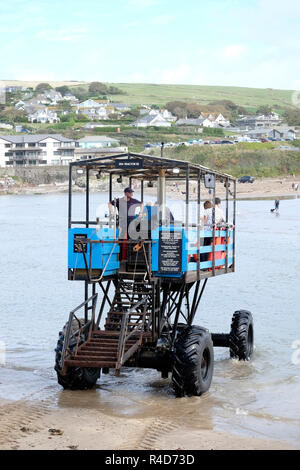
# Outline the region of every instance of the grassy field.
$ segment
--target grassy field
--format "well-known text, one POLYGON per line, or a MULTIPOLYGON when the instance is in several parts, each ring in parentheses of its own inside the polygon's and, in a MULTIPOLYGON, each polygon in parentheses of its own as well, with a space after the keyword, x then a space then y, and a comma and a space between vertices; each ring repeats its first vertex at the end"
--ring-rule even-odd
MULTIPOLYGON (((165 149, 164 156, 170 158, 187 160, 237 177, 244 175, 249 175, 257 177, 274 177, 292 175, 300 175, 300 152, 290 151, 280 151, 275 148, 281 143, 273 143, 271 148, 266 144, 259 144, 261 149, 253 148, 254 149, 245 148, 242 143, 234 146, 212 146, 190 147, 178 147, 174 149, 165 149)), ((295 141, 293 145, 300 147, 300 141, 295 141)), ((151 153, 159 155, 159 149, 155 150, 151 153)))
MULTIPOLYGON (((261 105, 269 105, 273 107, 284 106, 292 106, 291 98, 292 90, 261 89, 257 88, 213 86, 177 85, 139 84, 113 83, 108 85, 112 85, 121 89, 127 95, 113 95, 109 98, 116 102, 125 102, 132 105, 149 104, 163 105, 170 101, 178 100, 185 101, 196 102, 200 104, 207 104, 215 100, 221 100, 225 99, 230 100, 237 104, 254 110, 261 105)), ((57 82, 49 81, 50 85, 54 87, 65 85, 74 88, 79 86, 88 88, 88 83, 75 81, 57 82)), ((6 85, 35 87, 40 82, 9 81, 5 81, 6 85)))
POLYGON ((221 100, 225 99, 230 100, 239 105, 255 108, 261 105, 280 106, 288 106, 292 105, 291 100, 292 91, 284 90, 260 89, 232 87, 205 86, 185 85, 166 85, 144 84, 117 84, 116 86, 128 94, 121 99, 131 104, 164 104, 169 101, 177 100, 198 102, 200 104, 207 104, 215 100, 221 100))

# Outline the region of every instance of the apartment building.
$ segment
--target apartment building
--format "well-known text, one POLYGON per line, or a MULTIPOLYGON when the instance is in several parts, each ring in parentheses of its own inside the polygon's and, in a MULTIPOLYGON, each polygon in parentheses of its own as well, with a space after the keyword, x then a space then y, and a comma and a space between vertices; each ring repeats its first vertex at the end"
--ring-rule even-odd
POLYGON ((43 134, 39 134, 35 135, 0 135, 0 167, 28 165, 63 165, 67 164, 74 159, 75 148, 77 144, 75 140, 66 138, 64 136, 57 134, 51 134, 47 135, 43 134))

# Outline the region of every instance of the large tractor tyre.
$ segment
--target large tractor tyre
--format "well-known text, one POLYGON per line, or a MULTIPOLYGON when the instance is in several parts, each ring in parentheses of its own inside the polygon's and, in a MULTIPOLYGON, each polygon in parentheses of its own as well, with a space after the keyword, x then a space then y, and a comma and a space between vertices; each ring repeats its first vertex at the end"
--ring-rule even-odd
POLYGON ((209 331, 204 328, 197 326, 188 326, 178 334, 174 347, 174 358, 172 376, 173 387, 177 397, 190 396, 199 396, 208 391, 211 384, 213 374, 214 360, 213 343, 209 331))
MULTIPOLYGON (((64 339, 67 327, 66 323, 63 329, 59 334, 59 337, 55 351, 56 352, 55 361, 55 369, 57 373, 58 382, 64 389, 77 390, 84 390, 93 388, 97 380, 100 376, 100 369, 96 368, 89 368, 69 367, 66 374, 62 376, 60 363, 64 339)), ((73 318, 71 328, 71 336, 84 324, 84 319, 77 320, 73 318)), ((70 351, 76 347, 77 341, 77 337, 70 340, 70 351)), ((85 340, 83 334, 79 341, 79 344, 85 340)))
POLYGON ((240 360, 249 360, 252 355, 253 351, 254 337, 254 332, 252 313, 246 310, 241 310, 235 312, 233 316, 231 325, 231 329, 229 337, 230 357, 240 360))

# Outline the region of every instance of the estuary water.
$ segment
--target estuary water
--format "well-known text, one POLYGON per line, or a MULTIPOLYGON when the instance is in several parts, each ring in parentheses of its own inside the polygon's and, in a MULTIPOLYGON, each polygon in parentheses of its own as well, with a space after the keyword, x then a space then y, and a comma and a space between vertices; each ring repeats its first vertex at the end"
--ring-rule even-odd
MULTIPOLYGON (((279 216, 270 212, 274 202, 265 200, 237 201, 236 272, 209 280, 194 323, 207 327, 213 332, 229 332, 233 311, 246 308, 254 314, 255 349, 252 361, 243 363, 229 359, 228 349, 215 349, 215 367, 212 385, 208 393, 201 397, 174 399, 170 380, 160 378, 158 372, 150 370, 125 370, 119 379, 110 374, 100 378, 95 393, 75 392, 81 406, 94 407, 116 416, 154 416, 180 422, 195 428, 212 428, 248 436, 280 439, 300 446, 300 280, 299 276, 300 254, 300 199, 281 200, 279 216)), ((1 261, 0 280, 1 291, 0 310, 0 398, 11 400, 27 399, 38 400, 51 396, 57 407, 72 403, 72 391, 65 394, 57 383, 54 368, 54 354, 58 333, 67 320, 69 312, 83 300, 84 288, 81 282, 67 281, 67 194, 45 195, 0 196, 0 257, 1 261)), ((106 201, 103 195, 93 197, 91 208, 91 218, 96 218, 96 207, 106 201)), ((79 212, 84 206, 84 197, 76 194, 74 204, 79 210, 73 217, 84 217, 79 212)))

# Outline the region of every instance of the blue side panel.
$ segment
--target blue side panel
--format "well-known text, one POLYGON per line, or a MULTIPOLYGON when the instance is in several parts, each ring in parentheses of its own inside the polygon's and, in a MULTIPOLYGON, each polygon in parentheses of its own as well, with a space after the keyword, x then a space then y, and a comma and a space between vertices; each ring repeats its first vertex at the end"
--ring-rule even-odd
POLYGON ((182 226, 178 226, 164 227, 165 226, 152 230, 152 271, 158 276, 166 277, 171 278, 181 278, 187 268, 187 259, 184 254, 186 242, 184 235, 184 231, 182 226), (177 274, 167 273, 169 274, 163 274, 159 272, 159 233, 162 232, 171 232, 169 231, 181 232, 182 236, 182 252, 180 253, 181 263, 181 272, 177 274))
MULTIPOLYGON (((114 240, 114 228, 102 228, 98 230, 91 228, 70 228, 68 234, 68 269, 85 269, 85 265, 83 253, 79 252, 76 252, 76 247, 74 247, 74 237, 77 236, 81 238, 84 243, 84 238, 97 241, 101 240, 105 241, 114 240)), ((107 275, 116 273, 120 266, 118 255, 120 251, 119 245, 113 243, 95 243, 92 247, 92 253, 91 268, 103 270, 106 265, 105 274, 107 275), (110 259, 109 258, 112 251, 110 259)), ((91 243, 88 243, 86 247, 86 260, 89 268, 91 243)))
MULTIPOLYGON (((152 231, 152 238, 153 242, 152 247, 152 272, 157 276, 172 278, 181 278, 186 272, 197 270, 197 263, 193 261, 192 255, 197 255, 197 230, 190 229, 187 231, 181 226, 173 226, 169 227, 160 227, 152 231), (159 236, 160 232, 169 232, 171 231, 181 231, 182 235, 181 267, 181 272, 178 274, 167 273, 167 274, 159 272, 159 260, 160 252, 159 245, 160 241, 159 236)), ((220 258, 220 253, 225 252, 227 246, 228 257, 228 267, 233 263, 232 253, 234 246, 232 242, 234 233, 233 230, 228 230, 228 234, 225 230, 215 230, 215 243, 214 250, 216 254, 216 257, 220 258), (228 235, 227 245, 225 238, 228 235)), ((200 232, 200 238, 213 238, 213 231, 206 230, 200 232)), ((215 259, 215 267, 218 268, 225 267, 225 256, 220 259, 215 259)), ((212 253, 213 248, 210 244, 209 246, 200 246, 200 253, 212 253)), ((200 269, 207 269, 212 268, 212 260, 200 263, 200 269)))

